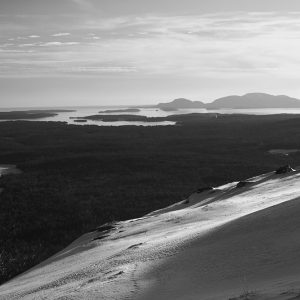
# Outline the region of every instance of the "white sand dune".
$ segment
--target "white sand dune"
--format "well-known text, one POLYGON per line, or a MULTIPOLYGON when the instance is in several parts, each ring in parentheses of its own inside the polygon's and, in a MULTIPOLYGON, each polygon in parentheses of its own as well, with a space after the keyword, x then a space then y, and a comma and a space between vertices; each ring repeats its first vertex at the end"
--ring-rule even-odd
POLYGON ((38 266, 0 287, 0 299, 147 299, 169 300, 174 299, 220 300, 233 299, 300 299, 300 170, 283 175, 267 174, 249 179, 250 184, 242 188, 236 188, 236 183, 226 185, 214 190, 191 195, 188 204, 184 201, 170 207, 152 213, 142 218, 116 223, 115 228, 109 231, 94 231, 83 236, 67 248, 38 266))

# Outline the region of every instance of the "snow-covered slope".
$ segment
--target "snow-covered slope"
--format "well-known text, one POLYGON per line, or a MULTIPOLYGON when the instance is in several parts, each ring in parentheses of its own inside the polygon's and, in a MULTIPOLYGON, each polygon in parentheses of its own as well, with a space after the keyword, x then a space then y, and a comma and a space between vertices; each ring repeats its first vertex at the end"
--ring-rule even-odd
POLYGON ((84 235, 64 250, 40 265, 0 287, 0 299, 147 299, 163 300, 174 299, 220 300, 233 299, 298 299, 300 291, 300 170, 281 175, 271 173, 249 179, 246 185, 237 189, 235 182, 213 190, 191 195, 188 200, 150 214, 142 218, 114 224, 113 229, 103 228, 84 235))

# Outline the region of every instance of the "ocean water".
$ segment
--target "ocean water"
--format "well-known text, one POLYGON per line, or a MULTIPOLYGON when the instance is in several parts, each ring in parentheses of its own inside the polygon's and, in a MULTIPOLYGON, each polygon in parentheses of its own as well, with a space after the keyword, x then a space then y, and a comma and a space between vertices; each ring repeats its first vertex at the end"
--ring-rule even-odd
MULTIPOLYGON (((44 121, 65 122, 69 124, 80 125, 115 126, 133 125, 140 126, 159 126, 174 125, 175 122, 166 121, 162 122, 126 122, 122 121, 116 122, 107 122, 87 120, 87 123, 77 123, 70 117, 82 117, 99 114, 100 111, 111 110, 126 109, 131 107, 119 106, 121 107, 104 106, 90 107, 46 107, 24 108, 0 108, 0 111, 18 111, 33 109, 41 110, 52 109, 58 109, 75 110, 72 112, 59 112, 57 116, 47 118, 35 119, 29 121, 44 121)), ((283 108, 269 109, 219 109, 215 110, 199 109, 180 109, 176 111, 169 111, 167 112, 154 107, 134 107, 140 109, 140 111, 135 113, 127 112, 121 113, 117 112, 111 114, 125 114, 140 115, 150 117, 165 117, 171 115, 178 114, 201 113, 237 114, 263 115, 282 114, 300 114, 300 108, 287 109, 283 108)))

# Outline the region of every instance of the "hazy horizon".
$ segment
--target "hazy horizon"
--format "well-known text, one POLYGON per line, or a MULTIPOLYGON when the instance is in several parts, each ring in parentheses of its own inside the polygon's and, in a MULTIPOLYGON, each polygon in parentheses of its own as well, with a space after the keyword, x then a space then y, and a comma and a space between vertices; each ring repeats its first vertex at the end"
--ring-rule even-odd
MULTIPOLYGON (((206 104, 212 103, 216 100, 233 96, 244 96, 247 94, 262 94, 259 92, 255 92, 251 93, 247 93, 242 95, 231 94, 233 95, 223 95, 225 96, 218 98, 210 100, 212 101, 198 100, 188 99, 185 97, 179 97, 172 99, 164 99, 160 101, 158 101, 154 103, 144 103, 134 104, 130 103, 114 104, 115 103, 109 104, 100 104, 70 105, 62 105, 58 104, 50 105, 38 105, 16 106, 1 106, 1 103, 0 105, 0 109, 8 110, 11 109, 15 110, 16 109, 45 109, 60 108, 64 109, 71 108, 110 108, 108 107, 114 108, 143 107, 154 107, 158 105, 160 103, 170 103, 174 100, 182 99, 186 99, 192 101, 198 101, 202 102, 206 104)), ((297 98, 289 96, 290 95, 274 95, 265 93, 267 94, 265 95, 276 96, 287 96, 291 98, 297 99, 297 98)))
POLYGON ((230 0, 221 2, 216 0, 159 1, 131 0, 97 0, 2 0, 0 4, 0 84, 1 94, 0 107, 21 107, 149 105, 182 97, 197 101, 209 102, 224 96, 245 94, 251 92, 262 92, 279 95, 283 94, 300 99, 299 79, 300 75, 298 54, 300 50, 300 2, 296 0, 283 2, 279 0, 256 0, 250 1, 230 0))

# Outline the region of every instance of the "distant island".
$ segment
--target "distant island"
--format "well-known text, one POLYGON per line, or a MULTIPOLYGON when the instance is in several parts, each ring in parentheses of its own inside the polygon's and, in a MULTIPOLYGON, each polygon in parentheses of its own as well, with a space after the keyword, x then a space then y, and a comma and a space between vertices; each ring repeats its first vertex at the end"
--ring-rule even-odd
POLYGON ((179 109, 199 108, 214 109, 220 109, 224 108, 233 109, 245 109, 280 108, 300 108, 300 100, 295 98, 289 97, 285 95, 280 95, 276 96, 264 93, 249 93, 242 96, 235 95, 224 97, 217 99, 211 103, 206 103, 199 101, 193 101, 183 98, 176 99, 171 102, 165 103, 160 103, 156 106, 164 111, 167 107, 170 111, 173 107, 174 110, 179 109))
POLYGON ((99 111, 99 113, 124 113, 122 112, 131 113, 140 112, 140 109, 134 108, 129 108, 127 109, 121 109, 109 110, 99 111))
MULTIPOLYGON (((126 114, 122 115, 94 115, 83 117, 79 117, 78 119, 82 119, 89 120, 107 122, 113 122, 124 121, 128 121, 133 122, 131 121, 149 122, 149 118, 145 117, 147 116, 135 115, 126 114)), ((78 118, 74 117, 71 119, 76 119, 78 118)))
POLYGON ((173 112, 178 110, 178 108, 170 107, 160 107, 160 110, 167 112, 173 112))
POLYGON ((76 110, 27 110, 25 111, 14 111, 4 112, 0 112, 0 120, 27 120, 44 118, 53 117, 57 115, 58 113, 63 112, 73 112, 76 110))
POLYGON ((178 98, 180 99, 176 99, 171 102, 167 103, 160 103, 156 106, 159 108, 166 111, 170 111, 185 108, 205 108, 206 106, 206 104, 200 101, 193 101, 183 98, 178 98))

